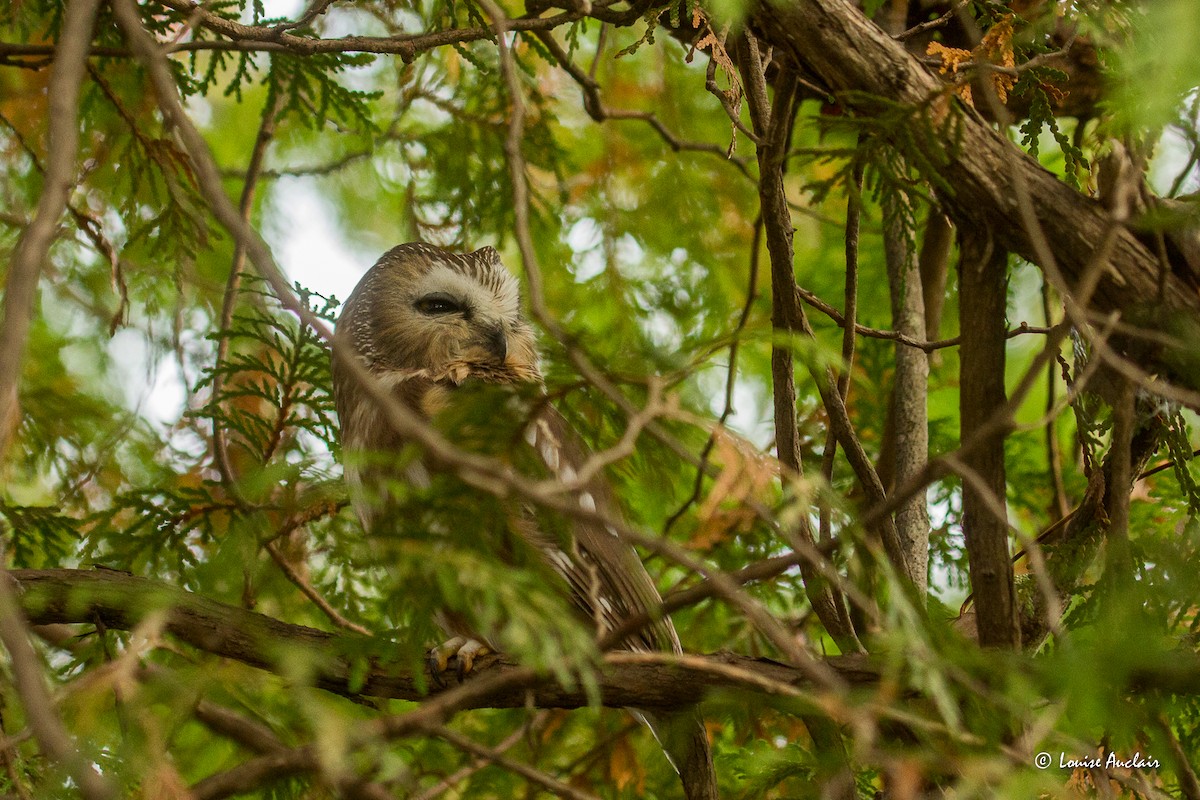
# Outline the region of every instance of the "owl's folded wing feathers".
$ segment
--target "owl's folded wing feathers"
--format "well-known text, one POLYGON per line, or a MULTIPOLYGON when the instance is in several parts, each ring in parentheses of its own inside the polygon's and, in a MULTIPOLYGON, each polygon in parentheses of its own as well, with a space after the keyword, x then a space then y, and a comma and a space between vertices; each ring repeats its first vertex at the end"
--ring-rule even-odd
MULTIPOLYGON (((571 587, 574 602, 587 617, 595 621, 598 635, 603 635, 634 616, 645 612, 653 621, 624 641, 624 648, 681 653, 679 638, 669 619, 661 615, 661 597, 635 550, 618 536, 617 531, 603 520, 622 521, 618 504, 603 476, 597 476, 574 493, 582 513, 569 519, 570 542, 560 543, 541 530, 531 509, 526 508, 512 523, 517 532, 541 551, 547 562, 571 587)), ((584 445, 559 412, 546 405, 527 429, 527 440, 554 477, 567 484, 574 483, 587 456, 584 445)))

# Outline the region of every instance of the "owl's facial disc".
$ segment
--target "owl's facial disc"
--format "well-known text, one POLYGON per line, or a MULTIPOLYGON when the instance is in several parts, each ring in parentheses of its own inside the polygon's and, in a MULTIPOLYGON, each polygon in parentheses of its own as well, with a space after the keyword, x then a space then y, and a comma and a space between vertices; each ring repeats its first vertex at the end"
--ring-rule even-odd
POLYGON ((437 265, 417 282, 412 307, 425 326, 432 340, 429 354, 442 353, 445 360, 443 367, 454 383, 471 376, 487 380, 503 379, 510 350, 509 337, 519 322, 519 311, 505 281, 500 291, 444 265, 437 265))

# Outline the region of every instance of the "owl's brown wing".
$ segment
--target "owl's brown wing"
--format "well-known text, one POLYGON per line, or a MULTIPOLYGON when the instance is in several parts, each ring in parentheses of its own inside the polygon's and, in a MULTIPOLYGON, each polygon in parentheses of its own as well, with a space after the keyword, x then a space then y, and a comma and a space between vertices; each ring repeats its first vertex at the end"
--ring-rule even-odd
MULTIPOLYGON (((637 614, 647 612, 654 621, 624 641, 625 649, 682 652, 679 639, 669 617, 657 617, 662 598, 635 550, 622 540, 611 526, 594 519, 574 517, 566 521, 570 541, 562 542, 542 531, 531 509, 524 509, 512 523, 521 536, 540 550, 547 563, 568 582, 572 590, 573 601, 586 616, 594 621, 601 636, 637 614)), ((585 445, 558 411, 546 405, 527 428, 526 439, 553 476, 564 482, 574 481, 589 454, 585 445)), ((571 496, 583 511, 596 511, 601 519, 623 520, 618 503, 603 476, 599 474, 571 496)))
MULTIPOLYGON (((569 521, 571 539, 565 548, 539 528, 531 511, 513 522, 519 532, 540 549, 549 564, 570 584, 575 604, 594 621, 601 636, 635 614, 646 612, 654 620, 662 599, 636 552, 618 537, 612 527, 591 518, 572 517, 569 521)), ((681 778, 686 800, 720 800, 706 728, 695 707, 678 713, 654 716, 634 710, 635 715, 651 729, 681 778)), ((545 408, 528 430, 528 439, 548 469, 562 481, 573 481, 588 457, 588 450, 563 417, 552 408, 545 408)), ((622 642, 625 649, 682 652, 678 637, 670 619, 662 616, 622 642)), ((621 520, 619 507, 602 475, 589 482, 573 496, 582 509, 597 511, 601 519, 621 520)))

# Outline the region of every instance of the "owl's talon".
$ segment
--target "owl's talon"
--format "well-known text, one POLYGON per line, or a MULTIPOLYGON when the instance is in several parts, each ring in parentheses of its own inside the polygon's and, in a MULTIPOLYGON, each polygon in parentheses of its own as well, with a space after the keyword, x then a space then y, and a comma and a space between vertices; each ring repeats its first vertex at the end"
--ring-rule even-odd
POLYGON ((470 639, 457 651, 457 678, 460 684, 466 675, 473 671, 475 658, 492 653, 491 647, 476 640, 470 639))
POLYGON ((491 653, 491 648, 484 643, 464 637, 456 636, 429 651, 428 658, 428 665, 434 681, 440 689, 446 686, 443 676, 448 670, 451 657, 456 660, 455 675, 460 684, 473 669, 476 658, 491 653))

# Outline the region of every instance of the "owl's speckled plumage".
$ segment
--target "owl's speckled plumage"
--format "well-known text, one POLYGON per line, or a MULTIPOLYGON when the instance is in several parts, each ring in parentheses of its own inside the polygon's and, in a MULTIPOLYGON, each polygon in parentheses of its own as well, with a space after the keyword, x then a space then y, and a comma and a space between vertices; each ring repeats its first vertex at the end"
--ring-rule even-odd
MULTIPOLYGON (((403 403, 427 419, 454 402, 456 390, 468 381, 515 384, 541 381, 534 333, 520 313, 518 284, 491 247, 461 256, 420 242, 394 247, 366 274, 343 307, 335 335, 347 340, 369 371, 403 403)), ((533 547, 570 588, 573 602, 601 635, 643 611, 655 620, 662 599, 636 553, 603 521, 572 516, 569 521, 570 542, 559 541, 542 531, 532 509, 517 507, 508 519, 508 529, 533 547)), ((378 460, 363 468, 355 452, 397 453, 405 444, 345 367, 333 360, 334 392, 347 459, 346 472, 357 511, 367 531, 387 521, 386 488, 398 477, 416 481, 429 477, 422 467, 405 476, 390 474, 378 460)), ((693 709, 654 720, 643 714, 680 773, 687 800, 718 800, 716 779, 704 722, 693 709)), ((541 404, 517 447, 529 446, 550 473, 567 484, 576 481, 587 454, 580 439, 551 405, 541 404)), ((669 618, 659 618, 622 642, 625 649, 681 652, 680 642, 669 618)), ((600 519, 619 520, 620 510, 603 476, 597 476, 573 494, 581 509, 597 512, 600 519)), ((465 621, 443 613, 438 622, 458 640, 486 638, 488 631, 472 631, 465 621)), ((501 531, 479 531, 499 538, 501 531)), ((458 650, 461 664, 465 649, 458 650)))
MULTIPOLYGON (((347 337, 366 367, 406 405, 428 419, 454 400, 455 390, 468 380, 496 383, 541 382, 534 333, 520 313, 518 283, 490 246, 462 256, 419 242, 394 247, 367 273, 346 302, 337 326, 338 337, 347 337), (438 313, 428 313, 439 302, 455 310, 438 313)), ((603 633, 639 611, 651 611, 662 601, 635 552, 602 523, 573 519, 571 546, 564 548, 539 531, 532 513, 520 513, 510 520, 510 528, 541 552, 546 562, 569 583, 575 604, 603 633)), ((334 390, 345 451, 398 452, 404 442, 344 368, 334 363, 334 390)), ((574 480, 587 453, 559 413, 547 406, 529 423, 525 438, 551 473, 564 480, 574 480)), ((346 470, 358 514, 368 530, 381 521, 378 487, 399 476, 380 474, 381 467, 361 468, 349 457, 346 470)), ((669 620, 661 620, 626 642, 628 648, 680 652, 679 641, 669 620)), ((580 507, 616 520, 619 508, 604 480, 593 480, 576 494, 580 507)), ((450 634, 471 637, 483 636, 449 621, 450 634)))

